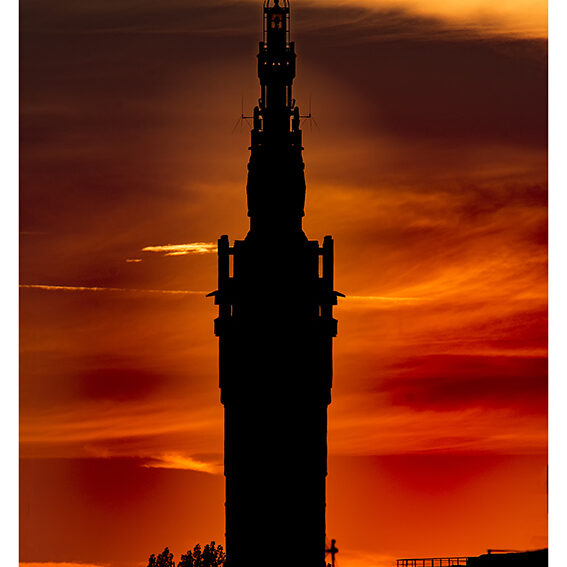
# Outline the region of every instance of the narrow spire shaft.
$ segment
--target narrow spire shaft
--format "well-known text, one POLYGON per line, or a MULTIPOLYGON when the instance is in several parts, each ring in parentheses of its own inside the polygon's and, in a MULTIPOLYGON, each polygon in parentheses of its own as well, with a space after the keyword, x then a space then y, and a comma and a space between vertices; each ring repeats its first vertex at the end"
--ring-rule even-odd
POLYGON ((290 10, 288 1, 266 0, 263 9, 263 40, 259 43, 258 70, 261 92, 258 105, 254 110, 253 128, 251 134, 251 153, 247 188, 248 204, 248 215, 251 219, 251 233, 266 232, 285 234, 290 232, 302 233, 301 220, 304 214, 305 184, 299 109, 292 96, 292 86, 295 75, 296 56, 294 43, 290 41, 290 10))

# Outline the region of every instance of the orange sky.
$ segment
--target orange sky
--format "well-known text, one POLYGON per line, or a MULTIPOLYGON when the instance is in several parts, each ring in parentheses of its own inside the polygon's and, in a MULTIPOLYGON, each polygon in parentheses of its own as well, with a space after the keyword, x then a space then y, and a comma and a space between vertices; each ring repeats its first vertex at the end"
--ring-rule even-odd
MULTIPOLYGON (((335 342, 333 402, 329 410, 328 536, 338 539, 338 567, 386 567, 397 557, 481 554, 488 548, 531 549, 546 546, 547 378, 547 133, 546 2, 438 1, 425 4, 411 0, 310 2, 297 0, 292 4, 292 33, 299 52, 295 96, 305 112, 310 102, 317 124, 303 124, 307 183, 306 234, 315 240, 332 233, 336 249, 336 288, 347 295, 336 309, 340 332, 335 342)), ((246 111, 258 97, 255 54, 260 33, 260 2, 162 0, 158 3, 94 0, 88 3, 21 2, 20 383, 20 562, 134 567, 169 545, 177 558, 196 542, 223 541, 222 408, 219 401, 214 303, 203 295, 216 288, 216 239, 226 232, 232 240, 247 234, 245 183, 249 127, 237 124, 242 98, 246 111)), ((265 545, 277 554, 285 534, 265 545)))

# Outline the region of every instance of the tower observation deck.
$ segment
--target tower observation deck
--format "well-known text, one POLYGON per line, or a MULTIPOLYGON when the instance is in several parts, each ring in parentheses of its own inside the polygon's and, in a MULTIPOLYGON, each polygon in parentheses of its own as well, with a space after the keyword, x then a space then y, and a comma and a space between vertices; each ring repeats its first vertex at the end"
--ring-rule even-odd
POLYGON ((337 333, 337 323, 331 314, 339 293, 333 290, 333 239, 327 235, 321 247, 317 241, 308 241, 302 229, 306 191, 299 110, 291 94, 296 62, 295 45, 290 40, 290 10, 288 0, 265 0, 263 8, 263 38, 259 44, 258 67, 261 95, 254 111, 246 193, 251 227, 245 239, 230 244, 226 234, 218 241, 218 288, 213 294, 220 313, 215 320, 215 333, 219 338, 219 371, 221 398, 225 413, 226 541, 227 567, 248 567, 290 564, 283 556, 292 554, 294 566, 325 567, 325 503, 327 464, 327 407, 331 400, 332 370, 332 339, 337 333), (288 548, 285 553, 278 553, 285 541, 288 548))

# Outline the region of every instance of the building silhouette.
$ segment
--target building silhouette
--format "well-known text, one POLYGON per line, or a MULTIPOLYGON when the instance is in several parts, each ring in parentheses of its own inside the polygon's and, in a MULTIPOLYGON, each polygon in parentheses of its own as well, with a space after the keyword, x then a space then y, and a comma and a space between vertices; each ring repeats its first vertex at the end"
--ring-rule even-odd
POLYGON ((228 567, 252 567, 259 564, 282 565, 292 551, 295 565, 325 567, 325 513, 327 461, 327 407, 331 400, 332 370, 332 338, 337 334, 337 322, 331 314, 339 293, 333 290, 333 239, 326 235, 322 246, 307 239, 302 229, 306 191, 299 110, 291 93, 296 65, 295 43, 290 41, 290 12, 288 0, 265 0, 263 10, 263 39, 259 44, 258 69, 261 91, 258 105, 254 109, 247 186, 247 199, 250 228, 245 240, 236 240, 232 247, 226 234, 218 240, 218 289, 213 294, 220 313, 215 322, 215 333, 219 338, 219 369, 221 397, 225 412, 226 546, 228 567))
POLYGON ((396 562, 396 567, 547 567, 548 563, 548 548, 529 551, 487 550, 487 553, 476 557, 465 556, 455 557, 438 557, 418 558, 398 559, 396 562))

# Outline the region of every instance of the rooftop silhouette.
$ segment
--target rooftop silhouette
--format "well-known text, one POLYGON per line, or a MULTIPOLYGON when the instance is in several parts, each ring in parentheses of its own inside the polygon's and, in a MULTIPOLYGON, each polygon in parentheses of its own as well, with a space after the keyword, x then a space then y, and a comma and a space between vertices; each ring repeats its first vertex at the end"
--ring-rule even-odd
POLYGON ((488 549, 486 554, 475 557, 464 556, 456 557, 439 557, 417 558, 398 559, 396 562, 396 567, 502 567, 547 567, 548 563, 548 549, 543 549, 531 551, 493 550, 488 549))

